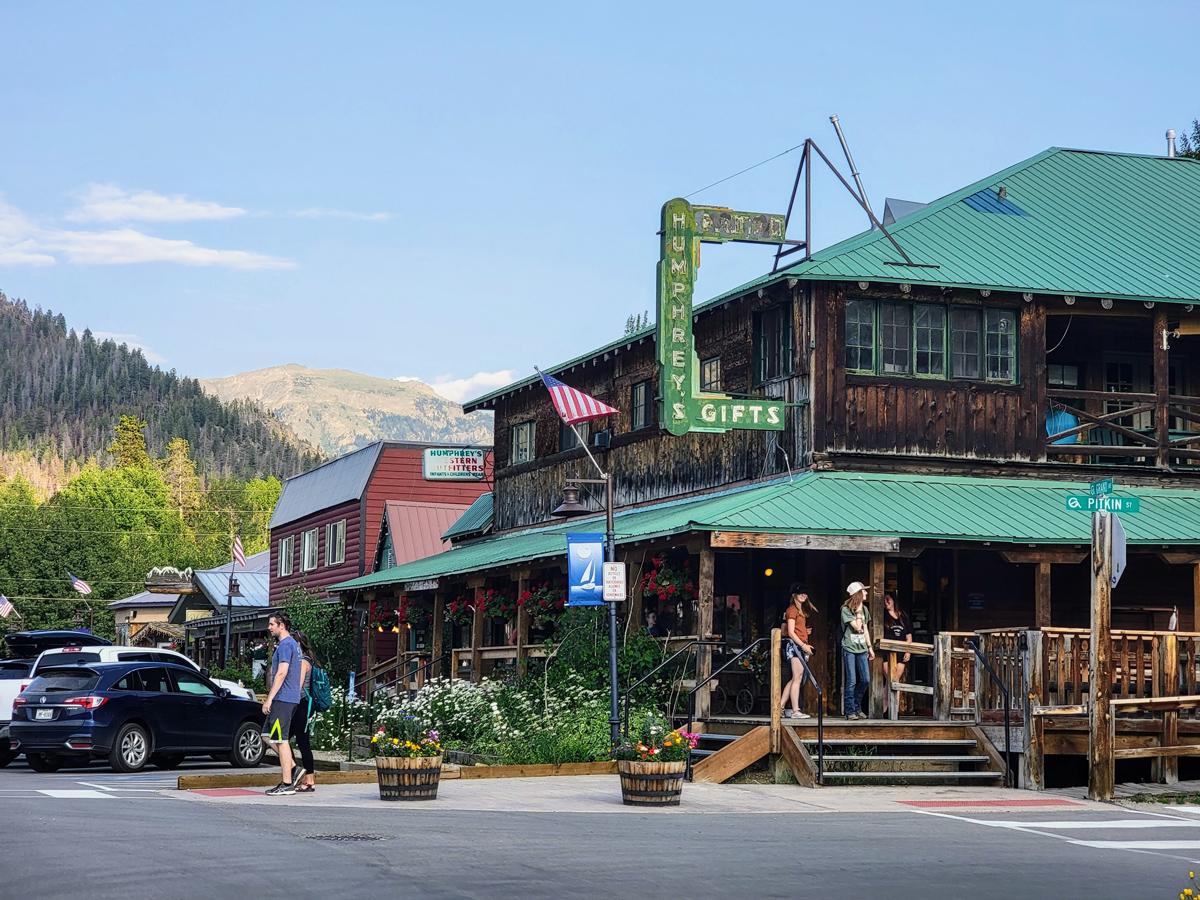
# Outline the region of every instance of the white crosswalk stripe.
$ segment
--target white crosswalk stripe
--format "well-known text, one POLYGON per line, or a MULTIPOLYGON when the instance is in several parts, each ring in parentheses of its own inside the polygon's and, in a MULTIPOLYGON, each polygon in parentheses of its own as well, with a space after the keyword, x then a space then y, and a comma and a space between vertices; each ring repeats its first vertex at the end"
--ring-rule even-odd
POLYGON ((54 798, 61 799, 112 799, 112 795, 103 791, 91 790, 55 789, 39 789, 38 793, 54 798))

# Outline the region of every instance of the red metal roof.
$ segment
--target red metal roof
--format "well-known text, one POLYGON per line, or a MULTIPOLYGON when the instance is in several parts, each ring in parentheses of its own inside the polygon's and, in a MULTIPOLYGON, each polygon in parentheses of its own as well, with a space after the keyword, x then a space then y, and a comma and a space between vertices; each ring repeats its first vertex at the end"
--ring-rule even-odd
POLYGON ((441 535, 447 531, 461 516, 469 504, 448 504, 425 502, 388 500, 385 506, 385 517, 389 533, 392 537, 394 556, 397 565, 439 553, 450 547, 449 542, 443 542, 441 535))

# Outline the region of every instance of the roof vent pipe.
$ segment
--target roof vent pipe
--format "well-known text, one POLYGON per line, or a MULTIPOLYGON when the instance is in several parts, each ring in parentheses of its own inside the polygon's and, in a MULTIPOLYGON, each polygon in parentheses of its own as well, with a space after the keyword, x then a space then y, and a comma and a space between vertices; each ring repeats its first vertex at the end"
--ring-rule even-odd
POLYGON ((1166 131, 1167 149, 1167 158, 1173 158, 1176 156, 1176 133, 1174 129, 1169 129, 1166 131))

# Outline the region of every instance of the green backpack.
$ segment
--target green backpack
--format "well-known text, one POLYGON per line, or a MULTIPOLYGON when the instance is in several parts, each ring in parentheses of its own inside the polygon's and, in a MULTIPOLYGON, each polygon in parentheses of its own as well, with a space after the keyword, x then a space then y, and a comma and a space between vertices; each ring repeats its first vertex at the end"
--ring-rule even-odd
POLYGON ((314 666, 310 678, 309 692, 310 710, 322 712, 329 710, 332 705, 332 694, 331 683, 327 672, 322 668, 314 666))

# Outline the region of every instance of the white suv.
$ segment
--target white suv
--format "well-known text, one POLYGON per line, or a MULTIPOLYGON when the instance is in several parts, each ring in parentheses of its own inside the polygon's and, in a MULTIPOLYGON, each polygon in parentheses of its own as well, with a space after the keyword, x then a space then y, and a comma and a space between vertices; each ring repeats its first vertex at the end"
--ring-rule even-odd
MULTIPOLYGON (((173 663, 189 667, 208 678, 208 670, 200 667, 194 661, 182 654, 172 650, 127 646, 68 646, 43 651, 35 662, 27 682, 36 677, 43 668, 80 663, 113 662, 135 662, 139 661, 173 663)), ((228 689, 232 696, 255 701, 256 697, 254 691, 235 682, 221 679, 209 678, 218 687, 228 689)))

